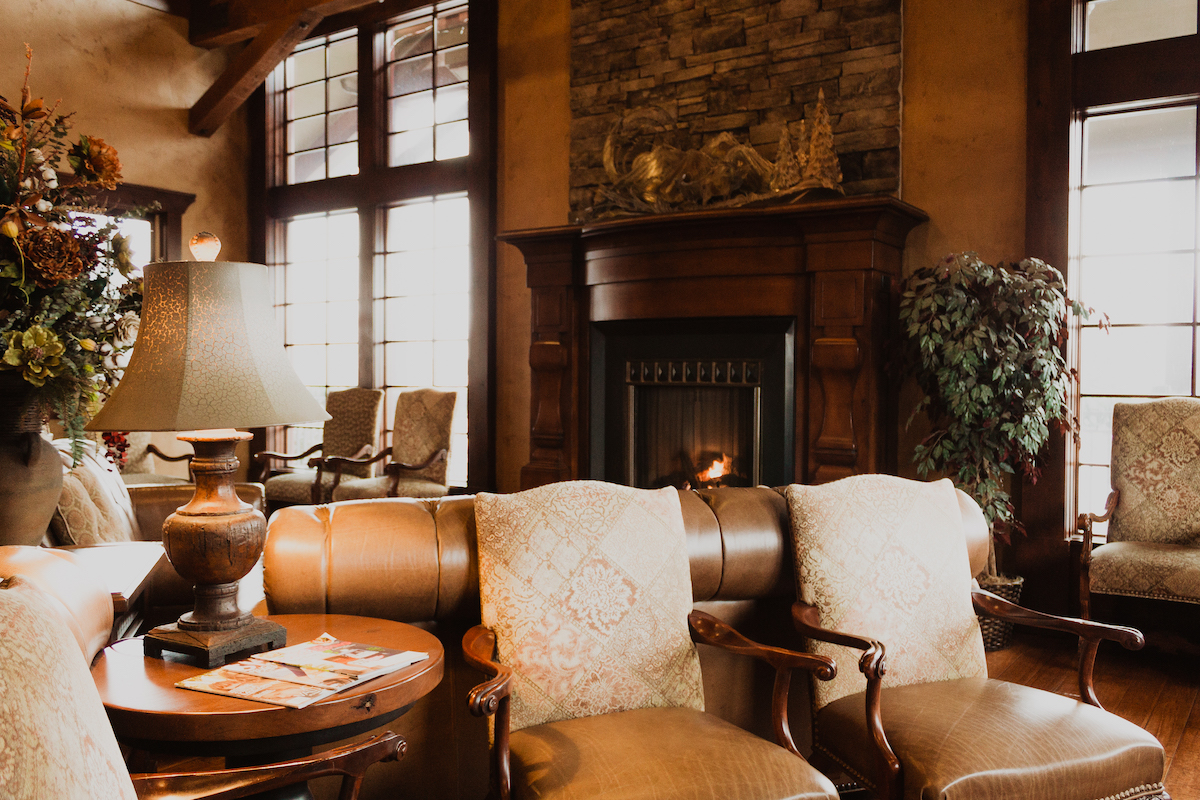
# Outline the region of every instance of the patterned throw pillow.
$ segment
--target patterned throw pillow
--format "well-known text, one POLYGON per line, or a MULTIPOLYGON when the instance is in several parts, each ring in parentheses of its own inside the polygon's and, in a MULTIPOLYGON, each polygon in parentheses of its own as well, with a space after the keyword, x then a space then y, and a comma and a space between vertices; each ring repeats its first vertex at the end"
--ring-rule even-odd
POLYGON ((1200 539, 1200 400, 1193 398, 1169 398, 1145 403, 1119 403, 1114 405, 1111 473, 1112 487, 1120 491, 1120 501, 1109 524, 1108 537, 1110 541, 1139 541, 1169 544, 1191 544, 1200 539))
POLYGON ((0 797, 16 800, 90 800, 94 798, 136 798, 116 740, 78 645, 48 598, 21 577, 13 577, 0 584, 0 721, 0 797))
POLYGON ((704 710, 698 656, 686 622, 693 603, 682 511, 676 489, 644 490, 591 481, 576 481, 549 485, 510 495, 478 494, 476 501, 482 622, 497 634, 499 660, 514 670, 511 716, 512 730, 554 721, 648 707, 685 707, 704 710))
MULTIPOLYGON (((821 626, 883 641, 886 651, 885 687, 987 675, 982 638, 970 597, 972 579, 956 491, 949 479, 925 483, 884 475, 861 475, 818 486, 791 485, 786 491, 795 546, 799 597, 819 609, 821 626)), ((813 682, 818 709, 839 698, 866 689, 865 679, 842 646, 812 641, 811 651, 831 656, 842 666, 831 682, 813 682)))
POLYGON ((119 473, 105 457, 97 454, 93 444, 87 442, 80 464, 63 475, 63 487, 59 502, 51 522, 52 537, 57 545, 88 545, 112 542, 127 542, 135 539, 135 518, 129 493, 119 473))

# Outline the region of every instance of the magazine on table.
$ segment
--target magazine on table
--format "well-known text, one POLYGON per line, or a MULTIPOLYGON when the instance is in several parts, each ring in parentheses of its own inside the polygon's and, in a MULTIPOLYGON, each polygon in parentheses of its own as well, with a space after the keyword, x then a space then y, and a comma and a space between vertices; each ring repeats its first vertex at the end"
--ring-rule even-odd
POLYGON ((180 681, 175 685, 183 688, 297 708, 301 708, 337 692, 422 661, 429 654, 416 651, 399 651, 377 646, 344 641, 325 633, 311 641, 258 654, 218 669, 180 681))

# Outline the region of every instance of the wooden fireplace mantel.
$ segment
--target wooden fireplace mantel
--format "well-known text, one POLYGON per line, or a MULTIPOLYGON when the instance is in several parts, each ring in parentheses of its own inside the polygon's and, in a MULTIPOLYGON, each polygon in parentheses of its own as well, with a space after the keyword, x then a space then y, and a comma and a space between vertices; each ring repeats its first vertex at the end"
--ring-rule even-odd
POLYGON ((917 208, 889 196, 861 196, 766 208, 707 211, 629 218, 592 224, 507 232, 497 237, 522 251, 532 294, 531 459, 521 472, 521 488, 589 476, 589 333, 594 322, 739 317, 794 318, 795 324, 794 482, 819 483, 858 473, 895 471, 895 398, 884 373, 889 336, 895 325, 894 279, 900 277, 904 240, 911 229, 929 218, 917 208))

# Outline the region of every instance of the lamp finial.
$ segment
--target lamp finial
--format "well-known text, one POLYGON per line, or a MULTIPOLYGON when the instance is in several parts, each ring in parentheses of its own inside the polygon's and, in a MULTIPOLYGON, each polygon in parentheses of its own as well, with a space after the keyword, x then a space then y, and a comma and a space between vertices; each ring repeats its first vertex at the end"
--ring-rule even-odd
POLYGON ((212 262, 216 260, 221 248, 221 242, 215 234, 206 231, 202 231, 195 234, 189 242, 189 248, 194 258, 198 261, 212 262))

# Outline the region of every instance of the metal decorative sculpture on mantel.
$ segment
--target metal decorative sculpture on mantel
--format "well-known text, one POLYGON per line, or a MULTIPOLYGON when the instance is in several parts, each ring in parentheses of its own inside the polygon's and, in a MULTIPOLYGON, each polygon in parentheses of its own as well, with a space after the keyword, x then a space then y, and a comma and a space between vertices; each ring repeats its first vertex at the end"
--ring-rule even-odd
POLYGON ((740 143, 730 134, 724 131, 697 149, 688 148, 688 131, 664 108, 657 106, 631 111, 613 126, 604 144, 604 165, 611 185, 598 187, 594 205, 586 215, 590 219, 795 202, 816 190, 829 190, 843 195, 842 176, 834 146, 830 118, 820 90, 809 134, 807 120, 800 121, 799 141, 794 146, 789 126, 783 126, 774 164, 759 154, 752 146, 740 143))

